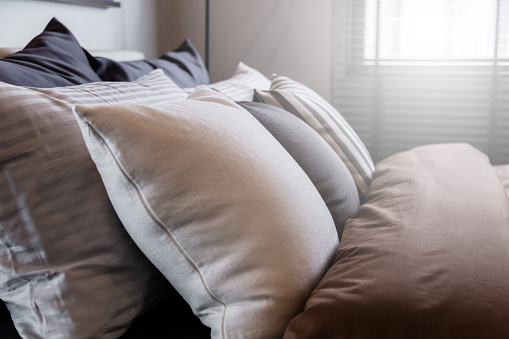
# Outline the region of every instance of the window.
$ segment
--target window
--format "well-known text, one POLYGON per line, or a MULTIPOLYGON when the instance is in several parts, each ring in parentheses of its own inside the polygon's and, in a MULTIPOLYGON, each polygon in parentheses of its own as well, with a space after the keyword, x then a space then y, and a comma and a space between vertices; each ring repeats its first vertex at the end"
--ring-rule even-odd
POLYGON ((333 0, 334 37, 333 52, 333 103, 358 132, 368 147, 374 159, 378 160, 396 152, 427 143, 454 142, 468 142, 487 153, 493 163, 509 163, 509 101, 506 97, 509 92, 509 0, 333 0))
POLYGON ((393 0, 387 1, 365 0, 364 58, 373 60, 376 56, 378 47, 378 58, 382 60, 442 60, 489 59, 494 57, 495 49, 497 10, 497 0, 393 0))

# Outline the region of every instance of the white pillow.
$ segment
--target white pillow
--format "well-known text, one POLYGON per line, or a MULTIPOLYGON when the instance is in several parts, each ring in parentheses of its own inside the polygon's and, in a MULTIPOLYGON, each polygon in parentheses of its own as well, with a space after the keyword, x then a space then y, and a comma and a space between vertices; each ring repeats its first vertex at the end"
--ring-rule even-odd
POLYGON ((89 154, 72 110, 72 104, 104 104, 122 102, 152 104, 185 98, 186 94, 158 69, 134 82, 101 82, 57 88, 29 88, 0 83, 0 162, 2 169, 0 176, 0 297, 6 304, 17 330, 23 338, 117 338, 125 332, 134 318, 163 297, 171 287, 137 247, 124 229, 110 203, 100 176, 89 154))
MULTIPOLYGON (((237 67, 236 72, 230 78, 207 85, 209 87, 233 100, 238 102, 243 101, 253 101, 254 91, 255 88, 261 90, 269 90, 271 83, 271 81, 261 73, 255 69, 248 66, 242 62, 240 62, 237 67)), ((183 90, 187 93, 191 93, 195 88, 186 88, 183 90)))
POLYGON ((201 86, 185 100, 151 107, 125 104, 90 106, 76 106, 74 111, 93 159, 96 163, 114 207, 126 228, 139 247, 182 295, 205 325, 211 327, 213 338, 281 337, 290 319, 301 311, 305 302, 328 268, 338 245, 338 237, 328 209, 310 180, 289 154, 253 116, 232 101, 205 86, 201 86))

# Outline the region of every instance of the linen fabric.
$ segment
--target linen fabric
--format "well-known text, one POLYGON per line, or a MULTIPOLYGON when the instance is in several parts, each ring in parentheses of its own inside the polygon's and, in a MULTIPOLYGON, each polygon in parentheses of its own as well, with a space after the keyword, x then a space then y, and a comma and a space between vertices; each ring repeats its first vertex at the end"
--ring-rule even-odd
POLYGON ((376 173, 365 204, 361 206, 358 214, 347 222, 334 264, 307 302, 305 310, 291 321, 284 338, 505 338, 509 336, 507 317, 509 313, 509 266, 506 261, 509 256, 509 227, 509 206, 506 194, 486 156, 467 144, 441 144, 421 147, 392 156, 378 163, 376 173))
POLYGON ((254 101, 264 102, 287 110, 307 123, 321 135, 340 157, 347 167, 352 175, 362 198, 367 192, 375 170, 374 164, 369 153, 358 136, 341 114, 337 110, 318 94, 306 86, 287 77, 279 75, 273 75, 270 91, 262 91, 255 89, 254 101))
MULTIPOLYGON (((241 101, 253 101, 254 89, 256 88, 260 90, 269 90, 271 83, 271 81, 261 73, 255 69, 248 66, 244 63, 240 61, 235 72, 230 78, 210 84, 209 87, 226 96, 234 101, 240 102, 241 101)), ((185 88, 186 93, 191 93, 195 88, 185 88)))
POLYGON ((98 83, 50 89, 26 88, 0 83, 0 297, 6 304, 16 327, 22 338, 117 338, 127 329, 133 318, 168 292, 167 282, 139 250, 124 229, 110 203, 98 172, 88 152, 72 112, 72 103, 87 103, 138 102, 146 105, 183 98, 187 95, 158 70, 132 83, 98 83))
POLYGON ((509 196, 509 165, 496 165, 498 166, 494 166, 494 168, 498 178, 504 187, 506 191, 508 198, 509 196))
POLYGON ((94 57, 89 55, 89 61, 91 66, 96 73, 98 77, 104 81, 133 81, 143 76, 156 69, 162 69, 169 78, 180 87, 195 87, 202 84, 209 84, 210 82, 208 71, 199 53, 189 39, 186 39, 181 45, 174 50, 166 53, 156 59, 148 59, 128 61, 117 61, 102 57, 94 57))
POLYGON ((0 81, 15 85, 23 86, 44 87, 42 88, 63 86, 78 85, 102 80, 95 73, 88 61, 89 54, 82 49, 79 43, 70 31, 54 17, 48 24, 44 31, 29 42, 27 46, 21 50, 0 59, 0 81))
POLYGON ((341 238, 346 220, 356 214, 360 205, 358 193, 353 179, 345 165, 328 144, 315 131, 299 118, 284 110, 271 105, 257 102, 241 102, 240 105, 250 113, 273 135, 298 163, 314 184, 327 206, 336 226, 339 239, 341 238))
POLYGON ((227 98, 205 86, 201 86, 185 100, 152 107, 124 104, 75 107, 75 113, 90 152, 100 172, 111 200, 124 225, 139 247, 180 293, 205 325, 210 326, 212 338, 262 337, 267 338, 281 337, 289 320, 301 310, 309 295, 329 266, 339 242, 334 224, 325 204, 305 173, 270 133, 246 111, 227 98))

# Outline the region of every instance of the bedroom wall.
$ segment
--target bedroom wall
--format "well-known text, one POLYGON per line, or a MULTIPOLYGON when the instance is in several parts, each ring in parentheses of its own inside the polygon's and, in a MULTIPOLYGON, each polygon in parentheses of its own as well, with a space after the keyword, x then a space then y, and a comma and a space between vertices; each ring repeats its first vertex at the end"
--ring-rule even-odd
POLYGON ((223 0, 212 0, 211 11, 211 78, 220 78, 232 72, 238 61, 243 61, 269 75, 275 72, 282 75, 286 75, 304 83, 326 98, 330 100, 331 72, 331 0, 281 0, 277 1, 265 0, 252 1, 248 0, 227 1, 223 0))
MULTIPOLYGON (((274 72, 291 77, 308 85, 330 101, 331 94, 331 0, 256 0, 211 0, 210 74, 213 81, 229 78, 240 60, 269 76, 274 72)), ((41 32, 52 17, 56 16, 72 31, 83 46, 88 49, 134 49, 143 51, 149 57, 155 57, 175 47, 188 36, 204 56, 205 0, 120 0, 121 8, 99 8, 33 0, 0 0, 0 47, 22 47, 34 36, 41 32)))
MULTIPOLYGON (((332 21, 330 0, 256 0, 211 0, 210 55, 210 69, 211 79, 215 81, 230 77, 239 61, 243 61, 268 76, 274 72, 291 77, 306 84, 328 100, 331 96, 331 39, 332 21)), ((159 46, 165 48, 176 44, 188 35, 199 49, 203 51, 205 6, 205 0, 157 0, 159 46)))
POLYGON ((106 9, 100 8, 30 0, 0 0, 0 7, 0 46, 5 47, 23 47, 33 37, 41 32, 52 17, 56 17, 70 29, 78 39, 82 45, 95 49, 112 48, 120 48, 123 44, 121 36, 118 32, 122 22, 120 10, 113 8, 106 9))
POLYGON ((5 47, 22 47, 32 38, 41 32, 52 17, 56 17, 72 31, 80 43, 87 49, 133 49, 142 51, 149 57, 157 56, 158 51, 158 39, 156 27, 157 22, 154 18, 157 0, 120 0, 121 8, 104 8, 52 2, 29 0, 0 0, 0 46, 5 47))

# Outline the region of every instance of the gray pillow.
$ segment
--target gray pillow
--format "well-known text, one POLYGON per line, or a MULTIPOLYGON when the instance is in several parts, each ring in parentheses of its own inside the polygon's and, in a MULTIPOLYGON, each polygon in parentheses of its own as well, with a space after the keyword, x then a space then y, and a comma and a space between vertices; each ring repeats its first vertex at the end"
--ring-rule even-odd
POLYGON ((187 96, 159 70, 134 82, 128 83, 91 83, 85 85, 46 89, 21 87, 0 83, 0 297, 6 304, 17 329, 23 338, 117 338, 128 328, 132 320, 154 299, 165 295, 168 283, 138 249, 119 221, 110 203, 98 172, 90 157, 72 112, 72 103, 107 103, 123 101, 150 104, 180 99, 187 96))
POLYGON ((319 194, 305 173, 277 141, 253 116, 229 99, 205 86, 201 86, 185 100, 152 107, 126 104, 86 106, 76 106, 75 112, 88 147, 102 177, 111 200, 124 225, 139 247, 189 303, 195 314, 209 327, 213 338, 272 338, 281 337, 290 319, 303 308, 305 302, 328 268, 338 245, 338 239, 332 218, 319 194))
POLYGON ((41 34, 32 39, 23 49, 0 59, 0 81, 20 86, 49 87, 78 85, 102 80, 95 73, 88 61, 89 53, 82 48, 77 40, 69 30, 54 17, 41 34))
POLYGON ((375 171, 375 167, 370 155, 364 144, 357 134, 343 116, 328 102, 318 94, 303 84, 284 76, 273 74, 270 91, 263 91, 255 89, 254 101, 267 103, 284 109, 300 118, 313 128, 332 147, 348 168, 358 188, 361 200, 365 197, 375 171))
POLYGON ((355 183, 349 171, 339 157, 317 132, 304 122, 292 114, 280 108, 267 104, 255 102, 243 102, 238 103, 254 116, 281 144, 292 156, 310 178, 328 207, 334 221, 340 240, 342 235, 346 220, 356 214, 359 209, 359 197, 355 183))

